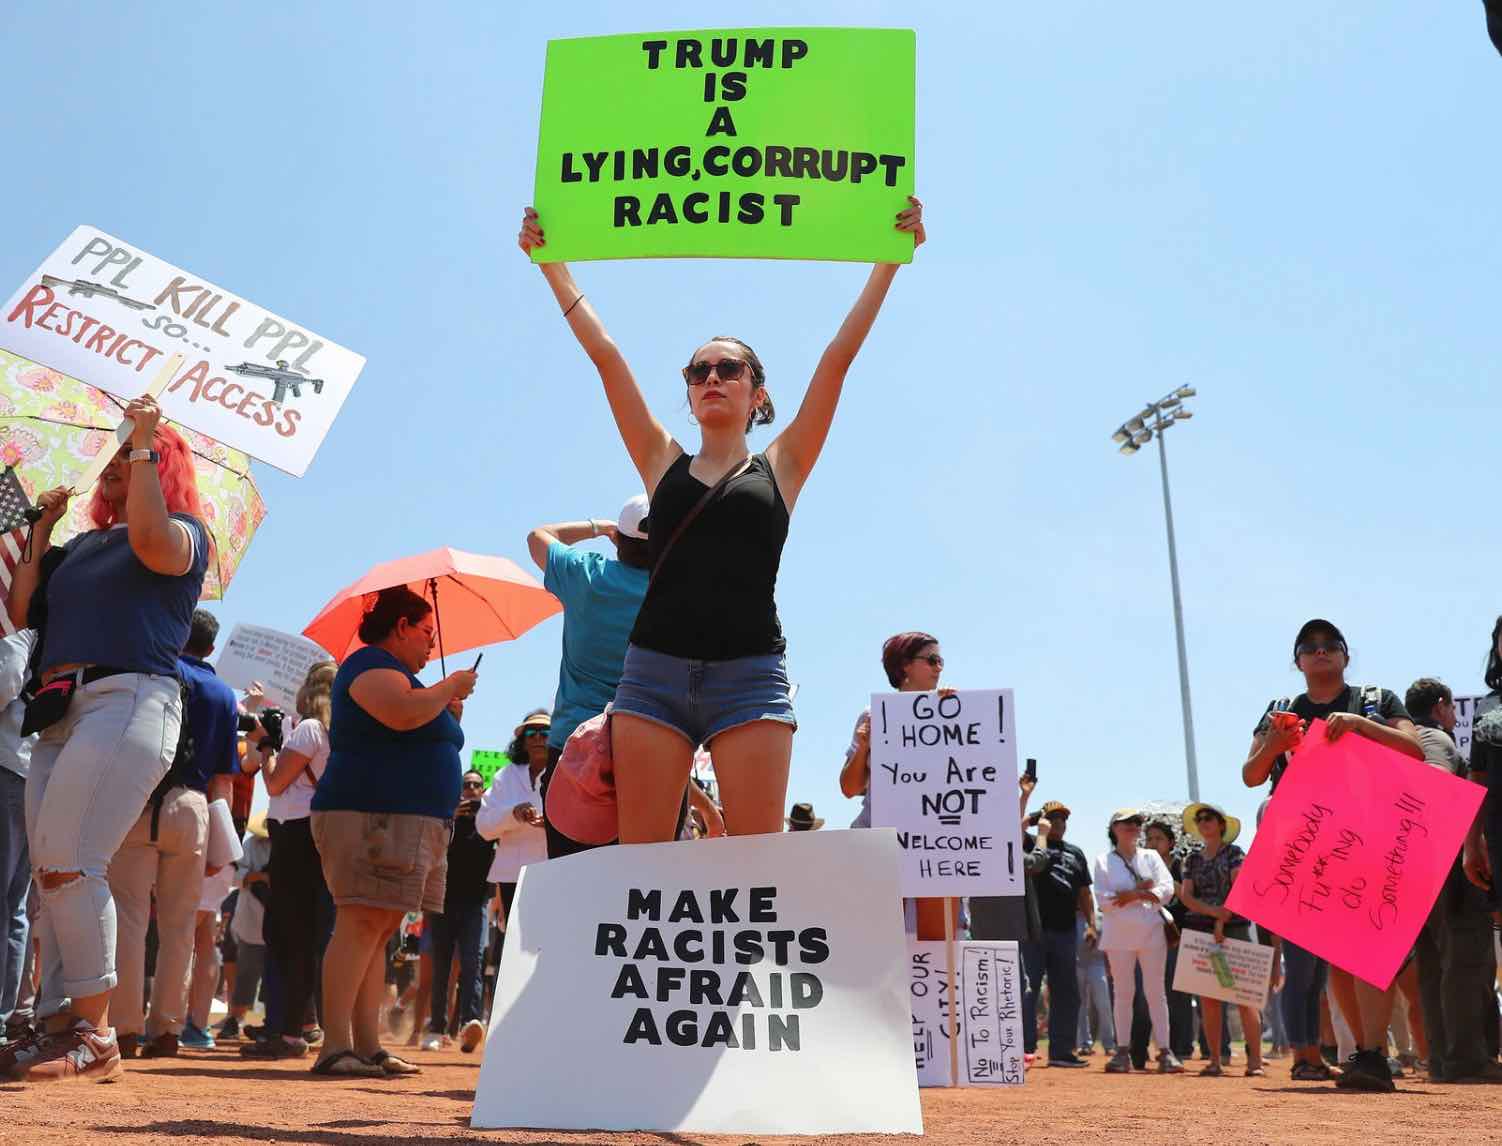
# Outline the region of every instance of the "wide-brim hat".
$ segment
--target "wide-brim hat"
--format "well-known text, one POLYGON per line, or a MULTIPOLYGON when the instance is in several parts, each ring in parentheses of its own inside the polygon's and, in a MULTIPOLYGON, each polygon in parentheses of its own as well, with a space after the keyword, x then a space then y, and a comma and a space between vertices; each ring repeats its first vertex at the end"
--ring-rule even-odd
POLYGON ((786 819, 786 824, 789 830, 818 830, 824 825, 825 820, 814 815, 813 805, 809 803, 795 803, 786 819))
POLYGON ((1205 802, 1197 802, 1186 806, 1183 815, 1183 825, 1186 832, 1196 836, 1201 836, 1194 819, 1202 811, 1209 811, 1220 817, 1225 825, 1222 841, 1223 845, 1233 843, 1239 835, 1242 826, 1240 819, 1229 814, 1219 806, 1205 802))
POLYGON ((514 736, 521 736, 526 730, 535 728, 546 729, 551 729, 551 717, 549 713, 534 713, 526 717, 514 730, 514 736))

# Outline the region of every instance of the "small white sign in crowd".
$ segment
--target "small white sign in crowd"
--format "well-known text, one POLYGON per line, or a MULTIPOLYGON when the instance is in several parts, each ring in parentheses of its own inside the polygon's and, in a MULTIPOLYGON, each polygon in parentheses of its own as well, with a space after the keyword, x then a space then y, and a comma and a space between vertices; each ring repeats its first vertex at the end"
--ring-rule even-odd
POLYGON ((1274 948, 1257 943, 1228 938, 1218 945, 1211 933, 1184 930, 1181 937, 1172 989, 1187 994, 1218 999, 1235 1005, 1262 1008, 1267 1001, 1273 962, 1274 948))
POLYGON ((1021 1086, 1024 1081, 1022 1002, 1024 983, 1020 954, 1016 942, 957 941, 956 976, 957 1014, 951 1014, 944 942, 909 940, 912 1041, 919 1086, 1021 1086), (957 1019, 959 1078, 951 1077, 951 1056, 948 1049, 951 1021, 957 1019))
POLYGON ((1023 881, 1015 722, 1012 690, 977 690, 942 693, 884 693, 871 696, 870 787, 873 826, 895 827, 902 850, 902 895, 913 897, 1023 894, 1023 881))
POLYGON ((245 690, 258 681, 262 683, 268 702, 289 712, 295 711, 297 694, 313 664, 331 659, 329 653, 308 639, 262 626, 241 623, 236 625, 223 645, 215 666, 217 675, 233 688, 245 690))

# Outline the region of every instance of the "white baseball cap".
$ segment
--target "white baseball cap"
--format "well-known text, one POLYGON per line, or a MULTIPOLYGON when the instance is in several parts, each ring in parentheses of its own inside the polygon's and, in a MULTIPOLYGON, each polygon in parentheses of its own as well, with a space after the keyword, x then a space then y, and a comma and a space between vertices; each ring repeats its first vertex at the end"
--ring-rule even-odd
POLYGON ((639 540, 647 540, 647 534, 642 528, 642 522, 647 517, 649 509, 649 498, 644 494, 638 494, 627 501, 620 511, 617 521, 617 528, 620 536, 639 540))

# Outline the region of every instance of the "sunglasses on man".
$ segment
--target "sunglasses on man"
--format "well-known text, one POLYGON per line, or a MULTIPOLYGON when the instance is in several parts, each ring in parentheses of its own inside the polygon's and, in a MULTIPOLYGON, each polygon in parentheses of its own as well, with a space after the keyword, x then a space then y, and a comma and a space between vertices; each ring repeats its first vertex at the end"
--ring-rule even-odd
POLYGON ((1341 643, 1333 641, 1326 641, 1322 642, 1308 642, 1298 645, 1297 655, 1302 656, 1323 653, 1331 655, 1345 652, 1345 648, 1341 643))
POLYGON ((683 369, 684 378, 689 385, 696 386, 705 384, 712 373, 716 374, 720 380, 728 382, 738 381, 745 375, 750 366, 747 362, 737 359, 725 359, 718 362, 696 362, 683 369))

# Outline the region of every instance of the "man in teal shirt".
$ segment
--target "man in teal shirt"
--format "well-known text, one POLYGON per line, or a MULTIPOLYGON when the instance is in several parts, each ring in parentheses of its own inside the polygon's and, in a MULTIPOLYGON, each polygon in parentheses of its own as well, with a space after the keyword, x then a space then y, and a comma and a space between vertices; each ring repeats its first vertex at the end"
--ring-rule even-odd
MULTIPOLYGON (((549 762, 541 780, 543 795, 568 738, 579 724, 601 713, 613 698, 618 685, 631 632, 648 585, 650 565, 645 524, 649 501, 644 494, 627 501, 615 523, 591 520, 544 525, 529 532, 528 545, 533 560, 544 571, 544 584, 564 605, 564 627, 559 681, 549 737, 549 762), (580 542, 606 537, 615 545, 616 559, 578 546, 580 542)), ((549 858, 579 850, 577 845, 547 825, 549 858)))

